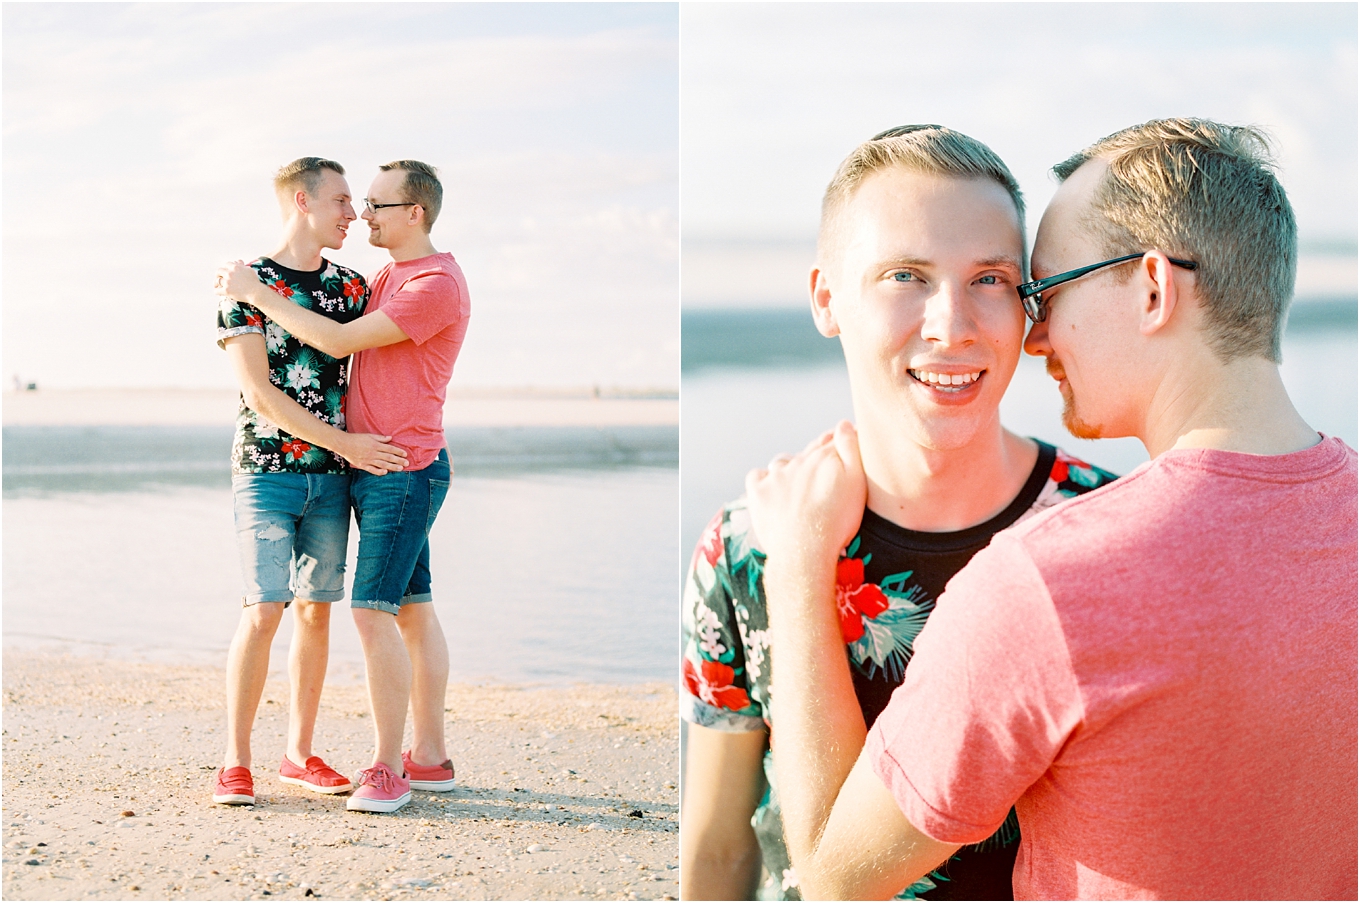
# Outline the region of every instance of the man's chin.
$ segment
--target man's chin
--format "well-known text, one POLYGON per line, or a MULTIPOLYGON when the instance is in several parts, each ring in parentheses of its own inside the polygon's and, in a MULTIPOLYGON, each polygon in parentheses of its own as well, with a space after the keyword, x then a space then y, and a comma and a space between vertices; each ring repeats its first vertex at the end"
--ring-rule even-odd
POLYGON ((1062 415, 1063 426, 1077 439, 1098 439, 1103 437, 1101 426, 1091 424, 1081 419, 1075 410, 1075 406, 1071 397, 1067 395, 1064 399, 1064 407, 1062 415))

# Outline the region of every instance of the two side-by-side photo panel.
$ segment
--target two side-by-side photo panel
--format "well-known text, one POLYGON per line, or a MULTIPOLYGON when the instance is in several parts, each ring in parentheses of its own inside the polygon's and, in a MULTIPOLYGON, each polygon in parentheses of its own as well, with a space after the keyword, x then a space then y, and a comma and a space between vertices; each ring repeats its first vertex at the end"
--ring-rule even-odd
POLYGON ((11 900, 1350 899, 1358 890, 1357 634, 1358 7, 1339 3, 15 3, 0 6, 3 260, 0 896, 11 900))

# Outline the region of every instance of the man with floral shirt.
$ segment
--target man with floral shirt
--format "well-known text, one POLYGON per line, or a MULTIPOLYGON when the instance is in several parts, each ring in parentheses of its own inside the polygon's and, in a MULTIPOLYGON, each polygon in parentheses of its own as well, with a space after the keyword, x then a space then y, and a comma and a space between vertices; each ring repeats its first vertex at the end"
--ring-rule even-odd
MULTIPOLYGON (((241 621, 229 651, 227 686, 228 721, 226 761, 218 774, 213 799, 220 804, 254 804, 250 734, 268 670, 270 647, 285 608, 296 600, 294 633, 289 659, 291 689, 288 746, 280 766, 280 779, 325 794, 350 790, 353 784, 312 753, 312 738, 327 665, 330 603, 342 598, 349 519, 349 463, 370 473, 402 469, 407 454, 382 435, 346 433, 347 361, 304 344, 255 308, 225 299, 218 311, 218 344, 226 350, 242 392, 232 453, 236 527, 247 587, 241 621)), ((275 175, 274 186, 285 224, 281 248, 250 265, 288 302, 340 323, 360 317, 369 294, 361 276, 322 258, 321 250, 340 248, 354 214, 342 166, 332 161, 308 156, 288 164, 275 175)))
MULTIPOLYGON (((858 532, 844 549, 835 574, 840 637, 853 674, 857 718, 872 724, 906 674, 916 638, 948 580, 999 531, 1114 478, 1050 446, 1009 433, 999 422, 998 405, 1020 356, 1025 317, 1013 295, 1023 276, 1023 202, 1012 174, 990 149, 966 136, 934 125, 891 130, 860 146, 843 162, 825 195, 816 266, 810 278, 812 314, 822 334, 841 337, 871 488, 858 532)), ((779 794, 768 747, 780 741, 771 713, 771 668, 784 668, 782 652, 771 649, 763 581, 764 558, 743 500, 724 507, 708 526, 694 555, 684 597, 683 717, 690 722, 682 829, 682 889, 688 898, 743 898, 753 893, 762 862, 767 875, 761 898, 800 899, 799 884, 784 843, 779 794)), ((922 880, 900 890, 906 899, 1008 899, 1019 834, 1012 817, 986 841, 967 847, 922 880)))
POLYGON ((381 430, 410 455, 402 475, 355 474, 350 494, 361 535, 351 605, 364 651, 377 746, 371 768, 363 770, 346 808, 375 812, 394 812, 410 801, 412 789, 447 791, 455 786, 453 765, 447 755, 444 728, 445 697, 449 665, 447 643, 432 603, 428 534, 448 492, 451 470, 442 424, 447 385, 467 329, 471 306, 466 281, 452 254, 437 252, 428 235, 442 205, 442 186, 433 167, 419 161, 401 160, 381 166, 364 203, 370 243, 388 250, 393 260, 374 275, 372 301, 362 317, 342 323, 288 303, 241 263, 221 268, 222 293, 249 301, 292 331, 337 358, 356 353, 349 411, 353 426, 381 430), (413 743, 408 751, 401 748, 408 702, 414 716, 413 743))

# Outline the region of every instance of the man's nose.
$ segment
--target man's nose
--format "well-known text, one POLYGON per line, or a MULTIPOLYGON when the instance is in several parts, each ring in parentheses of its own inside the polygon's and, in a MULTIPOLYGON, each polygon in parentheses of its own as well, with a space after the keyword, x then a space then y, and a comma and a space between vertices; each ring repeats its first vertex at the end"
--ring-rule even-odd
POLYGON ((958 344, 972 339, 976 329, 975 324, 965 291, 951 280, 946 280, 940 284, 939 289, 926 300, 925 316, 922 326, 923 338, 949 345, 958 344))
POLYGON ((1035 356, 1047 356, 1052 350, 1048 340, 1048 330, 1047 321, 1032 324, 1024 343, 1024 350, 1029 354, 1035 356))

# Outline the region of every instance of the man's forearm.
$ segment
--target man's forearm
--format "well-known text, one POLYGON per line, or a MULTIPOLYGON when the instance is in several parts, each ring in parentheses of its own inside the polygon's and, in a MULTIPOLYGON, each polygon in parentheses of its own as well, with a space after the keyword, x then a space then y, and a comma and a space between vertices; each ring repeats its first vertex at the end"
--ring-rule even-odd
POLYGON ((343 454, 343 448, 350 435, 322 421, 281 390, 271 384, 267 386, 253 386, 243 390, 243 396, 248 406, 270 423, 291 435, 319 447, 343 454))
POLYGON ((248 297, 241 299, 256 307, 290 333, 305 343, 324 352, 334 358, 349 357, 350 350, 345 347, 342 324, 295 304, 263 284, 259 284, 250 290, 248 297))
POLYGON ((769 559, 763 582, 768 597, 773 650, 772 743, 786 841, 804 899, 825 898, 818 885, 823 866, 818 855, 819 843, 841 789, 865 744, 866 728, 851 677, 835 606, 835 560, 813 562, 769 559))

